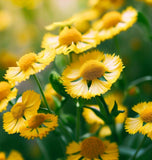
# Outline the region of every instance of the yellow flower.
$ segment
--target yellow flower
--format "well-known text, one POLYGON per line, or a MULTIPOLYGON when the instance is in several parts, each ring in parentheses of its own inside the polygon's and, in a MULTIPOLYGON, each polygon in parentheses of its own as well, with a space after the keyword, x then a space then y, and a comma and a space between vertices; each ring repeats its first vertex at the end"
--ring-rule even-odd
POLYGON ((131 109, 136 112, 137 112, 139 116, 138 116, 134 118, 127 118, 125 123, 125 127, 126 131, 130 133, 130 134, 134 134, 138 132, 138 131, 142 133, 143 134, 149 134, 146 136, 149 136, 152 140, 152 122, 151 124, 152 120, 152 102, 144 102, 140 103, 136 105, 131 109))
POLYGON ((9 155, 7 159, 5 160, 24 160, 22 156, 18 151, 12 150, 9 155))
POLYGON ((79 53, 87 50, 93 47, 96 47, 97 44, 99 44, 99 40, 97 36, 97 32, 92 30, 90 30, 86 33, 85 34, 81 34, 77 29, 73 27, 69 28, 70 27, 64 27, 59 34, 60 35, 55 35, 48 33, 44 35, 42 43, 42 48, 55 48, 56 52, 56 54, 62 54, 62 53, 66 55, 70 53, 71 52, 79 53))
POLYGON ((40 95, 34 91, 28 90, 22 94, 22 101, 17 102, 11 109, 11 111, 9 112, 4 113, 3 118, 3 122, 4 122, 3 126, 4 130, 10 134, 17 133, 21 130, 19 129, 24 126, 24 124, 25 120, 30 118, 32 115, 36 114, 41 102, 40 95))
POLYGON ((33 139, 37 137, 39 137, 41 139, 47 135, 50 131, 55 130, 55 129, 58 125, 58 117, 52 114, 37 113, 36 115, 33 115, 30 119, 25 122, 25 126, 22 128, 21 128, 20 132, 20 136, 24 137, 28 139, 33 139))
POLYGON ((51 109, 55 109, 55 106, 54 97, 59 97, 57 98, 61 99, 61 96, 55 91, 50 83, 48 83, 45 87, 44 94, 49 105, 51 109))
POLYGON ((120 7, 124 4, 124 0, 89 0, 89 4, 91 7, 97 9, 95 10, 104 11, 115 9, 121 8, 120 7))
POLYGON ((5 51, 1 53, 0 54, 1 55, 0 62, 0 68, 5 69, 7 69, 9 67, 16 67, 17 65, 16 66, 17 56, 16 58, 15 54, 5 51))
POLYGON ((74 141, 69 144, 66 149, 66 154, 68 154, 67 159, 68 160, 80 160, 78 159, 85 160, 100 160, 98 159, 107 160, 118 160, 119 155, 118 151, 118 147, 116 143, 111 143, 108 141, 103 141, 96 137, 90 137, 83 140, 83 141, 78 143, 74 142, 74 141))
POLYGON ((129 7, 121 13, 117 11, 112 11, 105 13, 101 19, 93 23, 93 29, 98 30, 99 32, 99 36, 101 41, 103 41, 107 39, 109 39, 120 33, 121 31, 125 31, 129 28, 136 22, 138 13, 137 12, 134 8, 130 7, 129 7))
POLYGON ((79 57, 79 61, 74 62, 69 65, 63 72, 62 78, 63 82, 63 84, 68 94, 70 94, 73 98, 78 97, 76 98, 81 97, 89 99, 89 98, 94 97, 97 95, 103 94, 108 91, 114 82, 119 78, 120 74, 123 69, 123 65, 121 60, 118 56, 107 54, 104 55, 103 52, 96 51, 92 51, 85 54, 84 54, 79 57))
POLYGON ((0 13, 0 31, 2 31, 6 29, 11 25, 12 21, 10 13, 4 10, 1 10, 0 13))
POLYGON ((0 160, 24 160, 22 156, 18 151, 12 150, 8 156, 7 159, 5 153, 4 152, 0 152, 0 160))
POLYGON ((90 9, 86 10, 82 12, 78 13, 74 15, 70 18, 66 20, 57 22, 55 22, 45 27, 47 31, 48 30, 50 31, 56 29, 57 27, 64 28, 66 26, 72 26, 76 28, 79 32, 84 33, 88 31, 91 27, 90 23, 91 23, 90 21, 98 18, 101 13, 99 15, 99 12, 97 10, 93 9, 90 9))
POLYGON ((6 160, 6 157, 4 152, 0 152, 0 160, 6 160))
POLYGON ((16 98, 17 93, 17 89, 15 88, 11 89, 11 84, 9 84, 9 83, 5 81, 1 81, 0 84, 0 111, 1 113, 4 109, 5 111, 9 101, 15 98, 16 98))
POLYGON ((41 51, 38 55, 34 53, 30 53, 26 54, 20 58, 18 62, 15 63, 17 63, 17 67, 9 67, 5 75, 5 79, 7 79, 10 83, 15 84, 19 82, 21 82, 27 79, 32 75, 36 73, 41 71, 42 70, 54 60, 55 56, 55 52, 53 50, 49 49, 47 50, 41 51))

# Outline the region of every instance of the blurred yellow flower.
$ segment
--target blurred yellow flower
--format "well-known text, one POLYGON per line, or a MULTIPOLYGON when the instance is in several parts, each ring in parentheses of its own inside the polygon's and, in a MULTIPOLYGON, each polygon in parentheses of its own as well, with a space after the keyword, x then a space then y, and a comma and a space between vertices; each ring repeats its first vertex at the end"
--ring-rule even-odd
POLYGON ((109 39, 120 33, 121 31, 125 31, 129 28, 136 22, 138 13, 137 13, 136 9, 132 8, 133 7, 129 7, 121 13, 117 11, 112 11, 105 13, 101 19, 94 22, 93 25, 93 29, 99 31, 99 36, 101 41, 105 41, 103 40, 109 39))
POLYGON ((7 159, 5 153, 4 152, 0 152, 0 160, 24 160, 22 156, 18 151, 14 150, 12 150, 8 156, 7 159))
POLYGON ((47 50, 41 51, 38 55, 32 52, 27 54, 26 54, 19 59, 20 60, 15 63, 17 63, 17 67, 9 67, 7 71, 6 70, 5 79, 7 79, 10 83, 14 84, 18 84, 16 83, 21 82, 27 79, 32 75, 41 71, 42 70, 44 70, 46 66, 50 64, 54 59, 55 57, 55 53, 53 49, 49 49, 47 50))
POLYGON ((5 160, 24 160, 22 156, 18 151, 12 150, 9 155, 7 159, 5 160))
POLYGON ((109 90, 112 85, 119 77, 123 69, 123 65, 121 60, 118 56, 107 54, 104 55, 103 52, 98 51, 94 50, 94 51, 89 52, 80 56, 78 61, 74 62, 71 63, 63 72, 62 76, 63 84, 68 94, 70 94, 73 98, 78 97, 76 98, 81 97, 89 99, 89 98, 94 97, 97 95, 103 94, 109 90))
POLYGON ((97 9, 95 10, 104 11, 110 10, 117 9, 123 6, 124 2, 124 0, 89 0, 89 6, 92 6, 90 7, 97 9))
POLYGON ((19 129, 24 126, 24 124, 25 120, 30 118, 32 115, 36 114, 41 102, 40 95, 34 91, 28 90, 22 94, 22 100, 18 102, 12 107, 10 112, 8 112, 4 113, 3 118, 3 126, 4 130, 10 134, 17 133, 21 130, 19 129))
POLYGON ((42 43, 42 48, 55 48, 56 52, 56 54, 62 54, 62 53, 66 55, 70 53, 71 52, 80 53, 89 49, 93 47, 96 47, 97 44, 99 44, 99 40, 96 31, 90 30, 86 33, 85 34, 81 34, 77 29, 73 27, 69 28, 70 27, 64 27, 59 34, 60 35, 55 35, 48 33, 44 35, 42 43))
POLYGON ((21 127, 20 134, 20 136, 24 137, 28 139, 33 139, 37 137, 39 137, 41 139, 47 135, 50 131, 55 130, 55 129, 58 125, 58 117, 52 114, 37 113, 37 114, 32 116, 29 120, 25 121, 25 125, 22 129, 21 127))
POLYGON ((9 85, 9 83, 5 81, 1 81, 0 84, 0 111, 1 113, 4 109, 5 111, 9 101, 15 98, 16 98, 17 93, 17 89, 16 88, 10 89, 12 88, 10 83, 9 85))
POLYGON ((0 31, 2 31, 6 29, 11 25, 12 21, 11 16, 9 12, 4 10, 0 10, 0 31))
POLYGON ((90 137, 83 140, 83 141, 78 143, 74 142, 74 141, 69 144, 66 149, 66 153, 68 156, 67 155, 67 160, 80 160, 78 159, 85 160, 96 160, 100 159, 105 160, 118 160, 119 155, 118 151, 118 147, 116 143, 111 143, 108 141, 103 141, 100 139, 96 137, 90 137))
POLYGON ((53 88, 51 84, 49 82, 45 87, 44 94, 46 98, 47 102, 48 103, 50 108, 53 109, 55 109, 55 105, 53 97, 58 97, 60 100, 61 97, 53 88))
POLYGON ((138 132, 138 131, 143 134, 148 134, 146 135, 152 139, 152 122, 151 124, 152 120, 152 102, 141 102, 143 103, 139 103, 132 108, 132 110, 138 113, 138 116, 134 118, 127 118, 125 123, 125 127, 126 131, 130 133, 130 134, 134 134, 138 132))
POLYGON ((16 64, 17 58, 15 54, 5 51, 3 52, 1 52, 0 55, 0 68, 4 69, 8 69, 8 67, 16 67, 17 65, 16 64))

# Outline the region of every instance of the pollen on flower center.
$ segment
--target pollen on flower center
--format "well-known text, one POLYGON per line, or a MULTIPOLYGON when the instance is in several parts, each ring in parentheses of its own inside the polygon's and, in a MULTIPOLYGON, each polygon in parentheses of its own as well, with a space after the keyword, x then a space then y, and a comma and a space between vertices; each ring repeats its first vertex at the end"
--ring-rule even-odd
POLYGON ((13 116, 15 119, 19 119, 19 118, 23 117, 25 108, 25 105, 23 103, 19 102, 20 103, 17 103, 12 107, 11 112, 13 116))
POLYGON ((105 65, 104 67, 103 63, 100 62, 95 60, 91 60, 87 61, 86 63, 84 63, 80 69, 80 75, 86 80, 91 80, 102 77, 106 70, 105 65))
POLYGON ((34 63, 36 60, 36 54, 32 53, 28 53, 30 54, 27 54, 21 57, 19 61, 18 62, 19 65, 22 70, 26 70, 30 67, 28 66, 31 66, 33 62, 34 63))
POLYGON ((80 32, 74 28, 70 28, 66 27, 60 32, 59 37, 59 41, 61 45, 67 45, 68 46, 72 44, 72 42, 75 43, 79 42, 80 41, 81 41, 82 36, 80 32))
POLYGON ((34 128, 32 129, 39 127, 45 120, 45 114, 41 113, 40 114, 34 115, 28 122, 29 129, 30 128, 34 128))
POLYGON ((89 138, 88 138, 82 141, 81 148, 81 155, 84 156, 84 157, 89 159, 98 158, 98 156, 104 153, 105 148, 103 143, 99 138, 95 137, 91 137, 89 138))
POLYGON ((0 83, 0 101, 7 97, 11 91, 11 85, 7 82, 3 81, 1 82, 0 83))
POLYGON ((141 119, 145 122, 148 123, 148 122, 152 122, 152 108, 150 107, 151 108, 147 108, 143 110, 140 114, 141 119))
POLYGON ((103 16, 102 20, 103 22, 103 28, 109 28, 114 26, 121 21, 121 13, 120 13, 116 11, 112 11, 107 13, 103 16))

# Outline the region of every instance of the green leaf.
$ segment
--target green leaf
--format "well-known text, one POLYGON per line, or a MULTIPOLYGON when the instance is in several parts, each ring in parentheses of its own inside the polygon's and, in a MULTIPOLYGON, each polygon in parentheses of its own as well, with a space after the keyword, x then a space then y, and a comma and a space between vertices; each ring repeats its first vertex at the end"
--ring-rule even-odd
POLYGON ((107 121, 107 118, 97 109, 92 107, 84 106, 83 107, 90 109, 100 118, 105 121, 107 121))
POLYGON ((116 102, 116 100, 113 107, 113 108, 111 112, 111 114, 113 117, 117 117, 119 113, 123 113, 125 111, 123 110, 118 110, 118 106, 116 102))
POLYGON ((52 71, 49 78, 51 84, 55 91, 60 94, 60 95, 65 97, 68 96, 69 96, 66 92, 64 87, 62 83, 61 77, 60 76, 56 71, 52 71))

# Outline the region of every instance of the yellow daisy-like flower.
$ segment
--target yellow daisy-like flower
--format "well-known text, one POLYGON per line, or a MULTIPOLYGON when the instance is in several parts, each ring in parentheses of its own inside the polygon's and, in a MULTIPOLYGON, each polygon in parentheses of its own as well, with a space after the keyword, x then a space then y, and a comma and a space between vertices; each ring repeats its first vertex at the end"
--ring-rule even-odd
POLYGON ((3 118, 3 122, 4 122, 3 126, 4 130, 10 134, 17 133, 21 130, 19 129, 24 126, 25 119, 29 119, 32 115, 36 114, 41 102, 40 95, 34 91, 28 90, 22 94, 22 101, 17 102, 11 109, 11 111, 9 112, 4 113, 3 118))
POLYGON ((98 36, 96 31, 90 30, 86 33, 85 34, 81 34, 76 28, 72 27, 70 28, 66 26, 66 27, 63 28, 59 34, 60 35, 56 35, 48 33, 44 35, 42 43, 42 48, 55 48, 56 52, 56 54, 62 54, 62 53, 66 55, 70 53, 71 52, 80 53, 89 49, 93 47, 97 47, 95 46, 100 43, 99 42, 98 36))
POLYGON ((0 111, 1 113, 4 109, 5 111, 9 101, 15 98, 16 98, 17 93, 17 89, 16 88, 10 89, 12 88, 11 84, 5 81, 1 81, 0 84, 0 111))
POLYGON ((69 94, 74 98, 82 97, 88 99, 97 95, 103 94, 108 91, 114 82, 119 78, 120 74, 123 69, 123 65, 121 60, 118 56, 107 54, 104 55, 103 52, 97 51, 92 51, 85 54, 84 54, 79 57, 79 61, 74 62, 69 65, 63 72, 62 78, 63 82, 63 86, 64 85, 67 92, 69 94))
POLYGON ((55 57, 55 53, 54 50, 50 49, 42 51, 38 54, 38 55, 34 53, 30 53, 26 54, 19 59, 20 60, 15 63, 17 63, 17 67, 9 67, 7 71, 6 70, 5 79, 7 79, 10 83, 14 84, 20 82, 21 82, 27 79, 32 75, 36 73, 41 71, 42 70, 53 61, 55 57))
POLYGON ((52 114, 49 114, 39 113, 35 115, 34 115, 28 120, 25 122, 25 126, 22 128, 21 128, 20 132, 20 136, 24 137, 28 139, 33 139, 37 137, 39 137, 41 139, 47 135, 50 131, 55 130, 55 129, 58 125, 58 117, 52 114))
POLYGON ((138 132, 138 131, 142 133, 143 134, 149 134, 146 136, 149 136, 152 140, 152 102, 144 102, 140 103, 136 105, 131 109, 139 114, 139 116, 138 117, 132 118, 127 118, 125 122, 125 127, 126 131, 130 133, 130 134, 134 134, 138 132))
POLYGON ((8 156, 7 159, 5 153, 4 152, 0 152, 0 160, 24 160, 22 156, 18 151, 12 150, 8 156))
POLYGON ((112 11, 105 13, 101 19, 93 23, 93 29, 98 30, 99 32, 99 36, 101 41, 103 41, 107 39, 109 39, 120 33, 121 31, 125 31, 129 28, 136 22, 138 13, 137 12, 134 8, 130 7, 129 7, 121 13, 117 11, 112 11))
POLYGON ((66 149, 66 154, 68 154, 67 159, 68 160, 80 160, 78 159, 85 160, 101 160, 99 159, 106 160, 118 160, 119 155, 118 151, 118 147, 116 143, 111 143, 108 141, 103 141, 100 139, 96 137, 90 137, 83 140, 83 141, 78 143, 74 142, 74 141, 69 144, 66 149))
POLYGON ((61 99, 61 96, 55 91, 50 83, 48 83, 45 87, 44 94, 46 98, 47 102, 49 105, 51 109, 55 109, 55 106, 54 97, 59 97, 57 98, 61 99))
POLYGON ((53 23, 45 27, 45 29, 50 31, 55 29, 59 27, 62 28, 64 28, 66 26, 72 26, 76 28, 79 32, 84 33, 88 31, 90 28, 91 30, 91 22, 89 21, 97 19, 101 13, 99 15, 99 12, 95 9, 89 9, 87 10, 86 10, 82 12, 78 13, 74 15, 70 18, 64 21, 56 22, 53 23))

